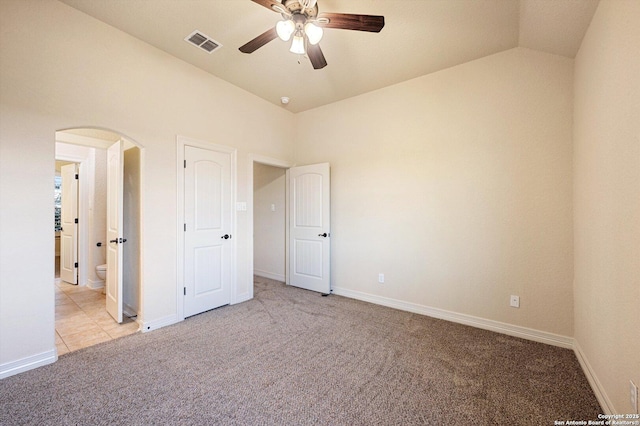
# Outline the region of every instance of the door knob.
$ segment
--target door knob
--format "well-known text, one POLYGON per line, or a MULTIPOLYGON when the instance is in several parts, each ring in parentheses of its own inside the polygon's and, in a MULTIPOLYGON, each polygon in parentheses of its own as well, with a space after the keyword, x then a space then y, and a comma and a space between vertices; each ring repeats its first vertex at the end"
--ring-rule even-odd
POLYGON ((317 235, 325 238, 328 237, 329 234, 328 234, 325 232, 326 233, 319 234, 317 235))
POLYGON ((227 239, 231 238, 231 235, 227 234, 224 235, 220 238, 223 239, 227 239))
POLYGON ((109 243, 113 243, 118 244, 118 239, 112 239, 114 240, 110 240, 109 243))

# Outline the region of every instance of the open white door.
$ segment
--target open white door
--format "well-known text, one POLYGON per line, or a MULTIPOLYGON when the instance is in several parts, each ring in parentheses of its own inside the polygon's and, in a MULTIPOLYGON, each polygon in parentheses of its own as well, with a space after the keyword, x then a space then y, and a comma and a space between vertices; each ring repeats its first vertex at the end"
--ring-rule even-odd
POLYGON ((78 224, 78 176, 77 163, 61 166, 62 185, 61 202, 61 223, 62 229, 60 232, 60 279, 71 284, 77 284, 78 252, 78 240, 77 236, 78 224))
POLYGON ((232 219, 232 185, 231 154, 185 145, 184 151, 184 316, 187 317, 228 304, 231 300, 231 274, 233 247, 231 239, 232 219))
POLYGON ((106 256, 107 263, 106 284, 106 310, 119 324, 123 319, 123 284, 122 263, 123 255, 122 244, 126 241, 122 234, 123 212, 123 141, 120 140, 107 149, 107 233, 106 256))
POLYGON ((330 167, 328 163, 319 164, 290 168, 287 172, 287 180, 289 196, 289 270, 289 281, 291 285, 326 294, 330 293, 331 286, 330 279, 330 167))

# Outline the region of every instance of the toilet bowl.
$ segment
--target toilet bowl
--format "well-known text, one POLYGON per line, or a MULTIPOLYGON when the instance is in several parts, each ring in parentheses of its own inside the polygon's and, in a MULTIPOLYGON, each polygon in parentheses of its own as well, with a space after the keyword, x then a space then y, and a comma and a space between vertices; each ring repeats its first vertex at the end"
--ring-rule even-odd
POLYGON ((101 264, 103 265, 97 265, 96 268, 96 274, 100 279, 104 281, 106 279, 106 275, 107 265, 105 264, 101 264))

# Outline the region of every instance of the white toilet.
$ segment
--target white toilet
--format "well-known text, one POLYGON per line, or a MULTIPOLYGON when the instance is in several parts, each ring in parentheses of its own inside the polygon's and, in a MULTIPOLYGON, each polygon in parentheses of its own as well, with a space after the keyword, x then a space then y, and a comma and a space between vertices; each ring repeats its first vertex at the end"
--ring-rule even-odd
POLYGON ((107 264, 96 265, 96 274, 98 277, 99 278, 104 281, 106 278, 106 276, 107 264))

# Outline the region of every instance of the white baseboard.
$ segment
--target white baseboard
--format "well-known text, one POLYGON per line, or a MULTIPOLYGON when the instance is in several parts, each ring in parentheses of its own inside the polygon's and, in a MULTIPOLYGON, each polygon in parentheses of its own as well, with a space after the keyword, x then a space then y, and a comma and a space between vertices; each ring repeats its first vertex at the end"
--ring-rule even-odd
POLYGON ((101 289, 105 287, 105 281, 103 280, 93 280, 89 279, 88 281, 87 279, 87 287, 91 289, 96 290, 101 289))
POLYGON ((599 403, 605 414, 615 414, 616 412, 612 403, 605 391, 604 388, 596 375, 580 345, 578 341, 574 339, 573 348, 579 363, 599 403))
POLYGON ((284 274, 280 274, 254 269, 254 275, 274 280, 282 282, 286 281, 285 280, 285 276, 284 274))
POLYGON ((393 308, 471 326, 512 336, 569 349, 573 349, 573 338, 566 336, 556 334, 514 325, 488 319, 468 315, 417 304, 384 297, 338 287, 333 287, 331 291, 335 294, 393 308))
POLYGON ((53 348, 52 350, 44 352, 21 359, 0 365, 0 379, 2 379, 17 374, 39 367, 53 363, 57 360, 57 351, 53 348))
POLYGON ((152 331, 156 329, 171 325, 179 322, 176 315, 170 315, 165 317, 150 321, 137 321, 140 325, 140 330, 143 332, 147 332, 152 331))

